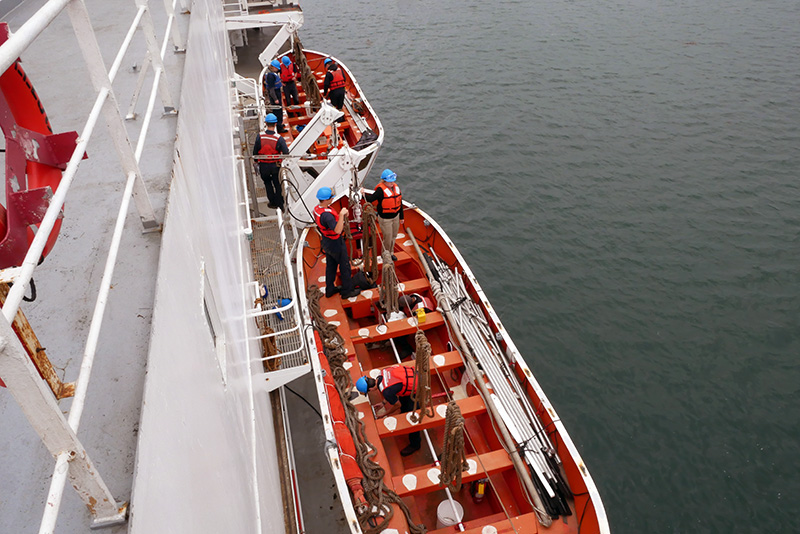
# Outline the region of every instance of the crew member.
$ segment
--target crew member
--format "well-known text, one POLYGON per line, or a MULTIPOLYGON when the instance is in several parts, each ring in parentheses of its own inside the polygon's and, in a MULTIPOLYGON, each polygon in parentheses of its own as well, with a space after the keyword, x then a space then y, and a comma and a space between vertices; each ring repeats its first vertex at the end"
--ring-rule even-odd
POLYGON ((283 87, 283 93, 286 106, 295 105, 299 105, 299 97, 296 85, 296 81, 299 77, 299 73, 296 73, 294 65, 288 56, 284 56, 281 60, 280 73, 280 77, 283 87))
POLYGON ((394 254, 394 245, 400 226, 404 221, 404 214, 400 189, 396 182, 397 174, 386 168, 381 175, 381 181, 376 187, 374 193, 365 195, 365 199, 369 202, 377 202, 378 221, 383 235, 383 249, 389 251, 394 262, 398 259, 394 254))
MULTIPOLYGON (((366 396, 368 391, 378 388, 384 398, 384 406, 376 412, 376 416, 380 418, 400 412, 405 413, 413 411, 414 407, 412 396, 416 389, 416 382, 415 369, 409 366, 395 365, 382 370, 379 376, 375 379, 364 375, 356 381, 356 389, 366 396)), ((408 456, 420 449, 421 441, 421 435, 419 431, 409 434, 409 445, 400 451, 402 456, 408 456)))
POLYGON ((265 100, 268 102, 267 108, 276 115, 278 127, 277 128, 278 133, 283 133, 285 130, 283 125, 282 90, 282 84, 279 72, 281 64, 278 60, 273 60, 268 67, 268 72, 265 73, 262 89, 265 100))
POLYGON ((359 289, 354 288, 351 275, 351 268, 345 240, 342 236, 344 225, 344 217, 348 212, 347 208, 343 208, 338 212, 329 206, 333 203, 333 193, 330 187, 322 187, 317 192, 316 196, 320 204, 314 208, 314 216, 317 227, 321 235, 321 245, 326 257, 326 284, 325 295, 328 299, 339 292, 342 298, 350 298, 356 296, 360 293, 359 289), (337 267, 341 278, 342 286, 335 286, 337 267))
POLYGON ((284 209, 284 201, 279 177, 281 164, 281 155, 288 154, 288 147, 284 138, 275 132, 275 126, 278 120, 274 114, 270 113, 265 117, 266 131, 256 137, 253 149, 253 155, 266 156, 266 159, 258 160, 259 172, 264 183, 268 199, 268 207, 275 209, 284 209))
POLYGON ((324 63, 327 69, 323 87, 323 96, 327 98, 330 91, 330 97, 331 104, 341 111, 344 104, 346 79, 343 70, 339 67, 337 63, 326 57, 324 63))

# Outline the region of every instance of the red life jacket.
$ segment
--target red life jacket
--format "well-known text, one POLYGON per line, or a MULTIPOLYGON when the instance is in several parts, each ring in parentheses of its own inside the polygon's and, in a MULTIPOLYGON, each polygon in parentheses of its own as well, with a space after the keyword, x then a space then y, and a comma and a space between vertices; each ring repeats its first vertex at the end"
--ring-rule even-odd
POLYGON ((376 186, 383 191, 383 198, 381 202, 382 212, 384 214, 394 214, 398 213, 402 204, 402 197, 399 186, 395 184, 388 185, 382 182, 376 186))
POLYGON ((284 84, 290 82, 294 80, 296 75, 294 68, 294 64, 290 64, 288 67, 281 63, 280 76, 281 80, 284 84))
POLYGON ((332 79, 330 84, 329 89, 332 90, 340 88, 345 87, 346 83, 344 74, 341 69, 336 69, 338 70, 332 71, 332 79))
POLYGON ((380 391, 397 384, 403 384, 403 388, 396 394, 399 396, 407 396, 415 391, 415 372, 414 368, 401 365, 397 365, 387 368, 382 371, 382 380, 378 385, 380 391))
POLYGON ((280 153, 277 147, 277 144, 281 136, 276 133, 270 134, 262 133, 264 134, 260 134, 260 139, 261 145, 258 154, 267 156, 266 160, 260 160, 263 162, 280 164, 280 153))
POLYGON ((318 229, 323 236, 333 240, 338 239, 342 236, 322 225, 321 218, 322 214, 329 213, 333 215, 337 223, 339 219, 339 213, 330 207, 323 208, 321 205, 317 205, 314 209, 314 217, 318 229))

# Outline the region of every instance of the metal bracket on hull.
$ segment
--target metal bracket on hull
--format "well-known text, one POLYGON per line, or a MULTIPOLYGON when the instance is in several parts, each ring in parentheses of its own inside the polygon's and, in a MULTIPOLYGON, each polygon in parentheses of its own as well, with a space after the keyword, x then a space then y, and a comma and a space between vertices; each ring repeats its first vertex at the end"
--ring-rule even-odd
POLYGON ((262 391, 263 392, 269 392, 279 388, 311 371, 310 363, 305 365, 274 371, 264 373, 254 374, 252 378, 254 392, 262 391))

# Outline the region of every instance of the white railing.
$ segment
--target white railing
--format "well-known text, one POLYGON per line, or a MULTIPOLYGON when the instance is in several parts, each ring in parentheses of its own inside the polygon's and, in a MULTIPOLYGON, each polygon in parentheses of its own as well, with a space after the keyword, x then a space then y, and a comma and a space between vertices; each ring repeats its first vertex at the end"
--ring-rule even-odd
MULTIPOLYGON (((0 322, 0 374, 31 424, 56 460, 56 464, 39 533, 53 533, 67 476, 89 509, 95 526, 108 526, 126 521, 127 503, 116 503, 76 435, 83 410, 123 230, 131 198, 135 201, 145 232, 159 229, 138 165, 144 148, 150 122, 159 92, 165 111, 175 111, 165 78, 163 61, 166 45, 159 50, 147 0, 134 0, 138 9, 111 69, 107 71, 83 0, 49 0, 0 47, 0 72, 5 72, 28 47, 62 11, 67 10, 97 95, 93 106, 63 176, 20 268, 7 269, 2 274, 13 283, 2 310, 5 321, 0 322), (53 395, 39 376, 10 327, 62 208, 101 113, 105 113, 105 118, 121 162, 126 182, 85 347, 75 393, 67 421, 53 395), (141 25, 155 72, 150 98, 135 152, 124 126, 112 85, 135 31, 141 25)), ((172 30, 176 1, 165 0, 168 16, 166 35, 172 30)), ((178 48, 180 34, 174 28, 172 34, 178 48)))

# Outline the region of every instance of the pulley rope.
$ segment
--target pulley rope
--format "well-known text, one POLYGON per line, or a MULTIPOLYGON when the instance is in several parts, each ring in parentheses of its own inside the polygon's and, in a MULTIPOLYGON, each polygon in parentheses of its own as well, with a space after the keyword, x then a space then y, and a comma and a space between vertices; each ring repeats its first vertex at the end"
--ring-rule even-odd
POLYGON ((293 49, 295 61, 301 74, 301 85, 306 95, 306 99, 310 101, 312 109, 315 111, 320 108, 322 97, 315 77, 312 70, 308 65, 306 57, 303 51, 302 43, 295 32, 294 37, 293 49))
POLYGON ((373 281, 377 279, 377 259, 378 241, 377 214, 374 206, 370 203, 365 203, 363 208, 362 217, 363 250, 364 270, 370 277, 373 281))
POLYGON ((430 418, 434 418, 434 411, 432 401, 430 369, 430 358, 432 351, 431 346, 425 334, 417 324, 417 331, 415 335, 416 356, 415 365, 415 377, 416 387, 411 399, 414 401, 414 409, 411 416, 411 421, 415 423, 420 423, 426 416, 430 418))
POLYGON ((383 251, 382 256, 383 266, 381 279, 379 303, 390 317, 392 313, 399 311, 398 282, 390 251, 383 251))
POLYGON ((460 491, 462 484, 462 472, 470 468, 466 460, 464 437, 464 430, 465 422, 458 405, 455 401, 451 400, 447 407, 443 449, 440 459, 441 469, 439 484, 448 486, 454 492, 460 491))
POLYGON ((364 477, 362 485, 365 497, 370 506, 356 510, 361 527, 365 534, 378 534, 386 529, 394 513, 393 504, 398 505, 405 515, 410 534, 425 534, 427 530, 424 525, 416 525, 411 517, 410 510, 398 495, 383 483, 385 471, 374 459, 378 451, 367 439, 364 423, 359 419, 359 412, 350 400, 350 393, 353 389, 352 379, 343 364, 347 359, 344 341, 337 329, 325 319, 321 311, 320 302, 322 293, 316 285, 310 285, 307 294, 307 298, 314 325, 320 335, 340 399, 345 411, 345 422, 353 438, 357 453, 356 459, 364 477))

